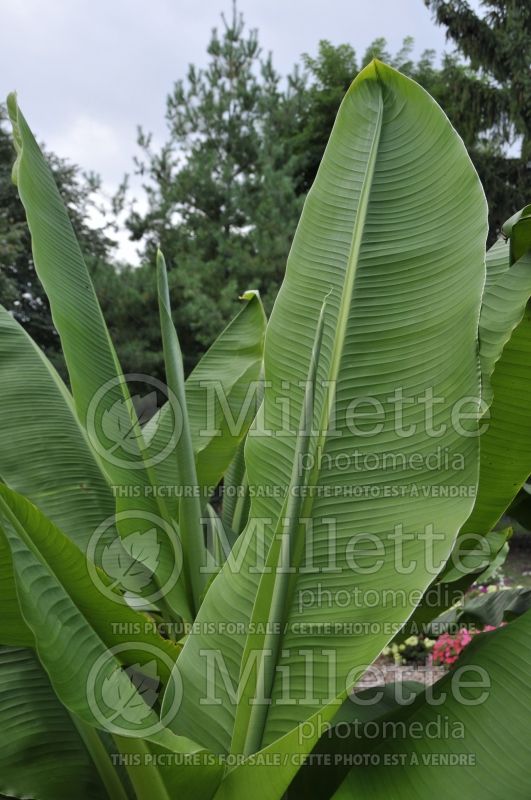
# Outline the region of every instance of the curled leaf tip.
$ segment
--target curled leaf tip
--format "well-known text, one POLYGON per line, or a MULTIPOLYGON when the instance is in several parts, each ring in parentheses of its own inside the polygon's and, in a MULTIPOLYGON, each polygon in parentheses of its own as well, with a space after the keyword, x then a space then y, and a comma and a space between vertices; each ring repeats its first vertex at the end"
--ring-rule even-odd
POLYGON ((239 296, 239 299, 242 300, 248 301, 254 298, 259 298, 260 296, 259 291, 254 289, 249 289, 251 290, 247 290, 239 296))
POLYGON ((17 101, 17 92, 15 91, 11 91, 13 92, 8 93, 7 97, 6 104, 9 110, 15 109, 16 110, 18 104, 17 101))
POLYGON ((161 250, 157 247, 156 256, 156 269, 160 279, 160 275, 166 275, 167 271, 166 263, 165 258, 161 250))
POLYGON ((14 185, 18 185, 18 172, 22 149, 22 142, 20 130, 19 111, 17 96, 17 92, 12 92, 8 94, 6 103, 7 105, 8 115, 12 126, 13 140, 17 158, 13 164, 11 176, 14 185))

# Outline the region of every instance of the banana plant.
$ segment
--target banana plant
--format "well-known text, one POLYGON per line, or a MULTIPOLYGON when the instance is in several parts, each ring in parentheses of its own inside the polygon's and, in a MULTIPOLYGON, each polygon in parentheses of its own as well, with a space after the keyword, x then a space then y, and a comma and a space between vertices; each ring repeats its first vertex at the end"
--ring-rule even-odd
POLYGON ((525 704, 531 701, 527 670, 531 625, 528 603, 514 602, 507 626, 479 636, 433 693, 415 684, 407 703, 384 691, 365 709, 355 687, 386 645, 416 620, 427 623, 455 602, 440 587, 468 585, 499 556, 509 535, 494 526, 531 472, 529 389, 531 263, 528 207, 509 221, 502 240, 486 255, 487 205, 479 180, 462 142, 435 101, 413 81, 375 60, 355 78, 341 105, 317 175, 305 203, 268 329, 257 294, 244 293, 245 306, 185 381, 162 253, 157 258, 159 308, 166 373, 166 402, 147 422, 121 370, 75 237, 48 168, 13 95, 8 102, 17 152, 13 175, 30 227, 36 270, 47 294, 68 367, 70 387, 66 388, 39 349, 5 311, 0 317, 0 363, 5 424, 0 434, 0 562, 3 618, 0 623, 0 741, 0 793, 17 797, 60 798, 75 790, 83 798, 238 798, 422 797, 435 779, 450 795, 457 780, 466 798, 528 798, 525 704), (462 738, 414 736, 409 725, 425 730, 441 716, 463 722, 462 738), (477 669, 490 680, 459 685, 463 672, 477 669), (224 478, 222 512, 210 502, 213 488, 224 478), (358 729, 369 720, 382 728, 376 740, 358 729), (249 399, 260 385, 263 396, 256 416, 249 399), (385 724, 402 724, 402 738, 387 735, 385 724))

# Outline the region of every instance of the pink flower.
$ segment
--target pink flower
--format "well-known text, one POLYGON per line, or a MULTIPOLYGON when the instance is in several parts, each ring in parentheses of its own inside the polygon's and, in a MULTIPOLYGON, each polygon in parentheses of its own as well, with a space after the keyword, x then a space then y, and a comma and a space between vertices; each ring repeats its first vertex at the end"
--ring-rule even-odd
MULTIPOLYGON (((464 648, 470 643, 474 635, 478 632, 485 632, 495 630, 497 626, 485 625, 482 631, 471 631, 465 628, 461 629, 455 634, 445 633, 438 637, 433 647, 432 654, 432 663, 435 665, 450 665, 454 664, 464 648)), ((502 626, 506 624, 502 622, 502 626)))

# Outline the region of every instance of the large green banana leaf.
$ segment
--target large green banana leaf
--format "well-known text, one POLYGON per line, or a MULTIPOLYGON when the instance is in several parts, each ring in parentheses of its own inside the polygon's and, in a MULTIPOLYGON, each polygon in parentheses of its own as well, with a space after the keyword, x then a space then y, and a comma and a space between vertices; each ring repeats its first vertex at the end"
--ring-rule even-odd
MULTIPOLYGON (((526 308, 496 364, 492 377, 493 398, 487 430, 481 435, 481 465, 477 499, 472 514, 463 529, 463 534, 470 532, 484 534, 492 528, 512 501, 531 472, 531 416, 529 412, 529 399, 531 391, 531 377, 529 367, 531 352, 531 310, 526 308)), ((509 269, 507 275, 511 276, 521 268, 520 274, 515 276, 515 280, 521 277, 525 268, 526 274, 524 279, 528 284, 531 295, 531 256, 527 255, 509 269)))
POLYGON ((34 503, 84 550, 93 532, 114 510, 114 500, 100 459, 90 444, 85 430, 77 418, 71 397, 62 380, 41 350, 6 309, 0 307, 0 396, 3 412, 3 424, 0 430, 0 478, 13 489, 29 498, 34 503))
POLYGON ((492 390, 489 384, 494 368, 513 332, 522 319, 527 302, 531 294, 531 255, 524 255, 494 283, 485 289, 483 297, 479 328, 480 342, 480 354, 484 387, 483 397, 487 401, 492 401, 492 390))
POLYGON ((373 754, 375 763, 352 769, 344 783, 334 796, 335 800, 361 797, 371 800, 385 798, 419 800, 434 791, 444 797, 460 796, 469 800, 498 800, 502 797, 509 797, 513 800, 528 800, 531 775, 529 756, 529 722, 526 714, 521 712, 531 704, 531 684, 529 680, 529 665, 531 657, 531 611, 503 629, 476 637, 463 654, 453 670, 439 682, 433 690, 434 703, 421 694, 415 703, 393 719, 406 722, 405 734, 383 736, 383 741, 363 739, 353 742, 353 752, 373 754), (414 735, 415 728, 426 732, 442 721, 447 721, 450 730, 460 734, 434 737, 414 735), (456 760, 452 763, 448 760, 451 755, 456 760), (463 680, 459 688, 459 674, 463 680))
POLYGON ((209 800, 219 783, 221 766, 190 763, 182 766, 172 762, 171 753, 159 746, 115 735, 114 740, 70 715, 58 700, 43 669, 35 655, 29 650, 1 647, 0 656, 0 793, 13 797, 36 798, 40 800, 70 800, 75 786, 75 795, 81 800, 125 800, 131 796, 125 770, 115 756, 129 755, 127 772, 133 785, 137 786, 141 777, 144 782, 144 797, 155 797, 159 800, 169 800, 182 794, 202 800, 209 800), (158 768, 143 759, 152 754, 161 759, 158 768), (163 790, 157 792, 157 781, 162 782, 163 790))
MULTIPOLYGON (((84 551, 92 534, 102 522, 113 514, 115 502, 98 457, 89 444, 86 433, 76 416, 72 399, 58 374, 39 348, 7 310, 0 308, 0 396, 3 412, 3 424, 0 431, 0 478, 12 488, 28 497, 84 551)), ((20 615, 11 570, 11 559, 4 540, 0 538, 0 597, 2 612, 0 623, 0 641, 4 644, 32 644, 32 638, 20 615)))
MULTIPOLYGON (((58 701, 50 685, 49 680, 33 652, 24 649, 0 647, 0 791, 3 795, 51 800, 70 800, 74 788, 78 800, 101 800, 108 796, 98 775, 98 771, 76 726, 67 711, 58 701)), ((116 793, 116 800, 121 800, 121 796, 116 793)))
POLYGON ((477 494, 471 514, 461 529, 451 558, 429 594, 414 612, 404 633, 420 629, 460 598, 479 574, 466 575, 456 584, 448 584, 456 570, 460 570, 466 550, 478 547, 478 537, 487 536, 512 501, 531 472, 531 416, 529 412, 529 398, 531 391, 531 378, 528 367, 531 356, 531 310, 525 306, 531 293, 531 254, 525 254, 515 263, 510 265, 510 245, 500 240, 487 253, 487 278, 480 319, 481 358, 483 385, 489 409, 482 424, 484 429, 480 438, 480 470, 477 494))
MULTIPOLYGON (((140 432, 138 420, 87 269, 66 210, 50 170, 18 106, 14 94, 7 99, 17 156, 12 174, 24 207, 31 236, 35 269, 49 299, 53 322, 59 334, 69 375, 76 412, 82 425, 87 428, 92 444, 99 452, 110 482, 117 487, 116 508, 119 514, 117 528, 123 537, 155 527, 158 536, 150 549, 146 548, 145 564, 157 577, 160 586, 166 586, 175 566, 176 554, 162 522, 171 520, 162 495, 150 490, 157 480, 152 467, 145 467, 144 456, 145 443, 140 432)), ((166 593, 165 600, 176 613, 190 617, 183 583, 179 581, 166 593)))
MULTIPOLYGON (((5 422, 0 433, 0 477, 11 487, 31 500, 84 550, 91 536, 101 523, 113 515, 115 503, 101 460, 90 444, 85 430, 76 416, 72 397, 48 360, 10 313, 0 307, 0 392, 5 422)), ((201 486, 218 481, 237 442, 223 429, 223 436, 213 436, 208 440, 200 434, 210 424, 207 397, 208 385, 219 385, 227 398, 233 417, 237 419, 249 382, 258 379, 261 368, 265 318, 260 299, 253 293, 247 299, 242 309, 201 360, 186 382, 187 400, 201 486)), ((0 595, 3 611, 0 627, 0 641, 6 644, 20 645, 31 644, 32 638, 20 615, 11 572, 10 557, 2 539, 0 546, 0 595)), ((157 465, 159 485, 167 487, 171 496, 179 481, 174 458, 157 465)), ((217 405, 216 424, 226 425, 217 405)), ((149 429, 157 422, 155 418, 146 425, 149 429)), ((243 433, 250 421, 244 420, 243 433)))
POLYGON ((179 653, 179 646, 159 636, 154 625, 147 617, 120 601, 120 597, 116 594, 116 600, 102 592, 102 586, 112 586, 112 580, 93 567, 80 549, 33 505, 24 497, 0 484, 0 532, 9 531, 7 538, 11 540, 13 536, 22 536, 25 542, 49 568, 77 608, 109 648, 120 646, 120 661, 128 665, 143 660, 142 647, 147 644, 151 654, 149 658, 156 659, 159 673, 163 681, 167 682, 170 670, 179 653), (97 571, 99 583, 94 578, 97 571), (137 643, 140 649, 135 649, 137 643))
MULTIPOLYGON (((54 323, 60 335, 71 383, 75 407, 81 423, 88 428, 92 443, 100 455, 110 482, 117 488, 118 531, 125 536, 153 527, 155 515, 167 522, 174 517, 175 502, 165 499, 173 496, 179 478, 174 469, 163 485, 153 457, 153 448, 157 447, 171 459, 172 427, 166 449, 160 445, 166 429, 160 426, 153 438, 142 437, 129 394, 80 250, 52 175, 13 96, 9 97, 8 104, 17 150, 17 158, 13 173, 28 219, 37 274, 49 298, 54 323), (117 458, 112 454, 127 440, 127 459, 117 458)), ((263 313, 256 300, 252 305, 252 314, 242 315, 241 323, 234 326, 228 335, 228 344, 215 345, 207 360, 205 378, 212 379, 211 366, 228 368, 228 376, 222 379, 222 387, 234 404, 247 380, 259 374, 264 324, 263 313), (251 339, 243 342, 240 337, 251 332, 251 339)), ((205 479, 218 481, 225 463, 229 462, 252 417, 249 411, 243 421, 240 435, 227 442, 220 436, 205 454, 205 479)), ((157 576, 159 585, 165 585, 174 568, 176 555, 161 524, 158 530, 157 541, 145 557, 146 564, 157 576)), ((183 584, 179 581, 166 595, 166 601, 175 612, 189 618, 191 614, 183 584)), ((178 425, 179 410, 174 408, 174 426, 178 425)), ((203 440, 196 450, 207 449, 203 440)))
POLYGON ((223 342, 217 347, 215 343, 189 376, 186 385, 186 395, 195 454, 199 486, 213 488, 219 483, 256 414, 260 388, 259 382, 262 369, 263 347, 267 320, 258 293, 249 290, 242 297, 246 307, 226 329, 223 342), (212 384, 217 385, 218 391, 213 399, 212 384), (219 397, 225 398, 220 403, 219 397))
POLYGON ((487 283, 484 294, 480 320, 480 351, 483 377, 489 404, 493 396, 487 431, 481 435, 481 456, 478 494, 473 511, 461 533, 487 534, 512 501, 531 472, 531 425, 528 400, 531 385, 527 367, 531 350, 531 312, 526 305, 531 295, 531 228, 526 207, 503 226, 511 238, 508 244, 497 243, 487 254, 487 283), (518 240, 516 248, 512 239, 518 240))
MULTIPOLYGON (((185 391, 185 385, 183 361, 179 340, 172 319, 166 265, 160 250, 157 254, 157 285, 166 379, 169 388, 174 394, 181 409, 182 421, 182 429, 176 445, 174 457, 180 473, 180 483, 185 489, 189 487, 196 488, 198 483, 185 391)), ((195 615, 200 604, 205 582, 205 575, 201 570, 206 560, 205 543, 201 516, 202 500, 196 493, 184 493, 179 502, 179 529, 183 552, 183 560, 190 605, 195 615)))
MULTIPOLYGON (((465 436, 452 425, 451 412, 462 397, 472 397, 470 431, 476 431, 479 400, 478 323, 485 272, 486 205, 479 181, 462 143, 440 109, 418 85, 378 62, 372 62, 355 80, 342 104, 315 183, 309 193, 288 261, 287 273, 268 327, 265 350, 265 395, 261 425, 247 440, 246 459, 252 498, 250 521, 222 572, 212 583, 199 614, 196 633, 189 636, 177 665, 184 685, 183 701, 174 728, 216 751, 228 751, 250 741, 275 750, 278 736, 290 741, 292 728, 351 687, 353 667, 370 664, 411 612, 434 575, 423 554, 432 543, 434 562, 446 560, 458 530, 471 512, 478 471, 478 436, 465 436), (276 583, 270 593, 260 590, 272 576, 264 570, 264 560, 276 550, 292 469, 318 319, 328 296, 314 399, 323 414, 306 455, 319 454, 299 480, 312 489, 296 513, 309 524, 288 518, 295 572, 283 597, 276 583), (269 692, 272 702, 258 732, 248 709, 241 710, 231 690, 239 686, 248 699, 254 694, 248 683, 261 677, 248 659, 253 649, 263 658, 270 643, 275 679, 269 692), (434 408, 433 424, 447 427, 439 437, 430 436, 420 396, 428 390, 445 401, 434 408), (344 461, 356 451, 372 460, 369 469, 345 470, 344 461), (404 563, 417 562, 414 571, 403 575, 395 568, 396 540, 402 542, 404 563), (249 621, 265 621, 276 634, 250 639, 249 621), (398 431, 393 394, 401 389, 408 402, 403 409, 402 430, 398 431), (436 470, 429 469, 426 458, 440 447, 450 458, 436 470), (406 456, 391 472, 383 457, 390 453, 406 456), (287 683, 291 703, 282 703, 282 673, 287 683), (224 621, 241 626, 232 636, 223 632, 224 621), (410 436, 399 435, 410 424, 417 428, 410 436), (351 401, 358 402, 354 430, 351 401), (318 601, 321 587, 332 601, 318 601), (369 590, 375 602, 364 602, 369 590)), ((271 786, 259 786, 260 796, 270 796, 271 786)))
MULTIPOLYGON (((9 95, 8 106, 17 156, 13 169, 13 178, 24 206, 32 240, 32 247, 36 271, 49 299, 53 320, 59 335, 68 370, 76 412, 82 425, 88 429, 92 423, 94 443, 97 448, 100 436, 109 437, 113 424, 119 432, 125 421, 124 405, 128 413, 133 408, 125 382, 97 300, 93 286, 66 210, 50 170, 18 106, 15 95, 9 95), (92 401, 108 382, 113 383, 92 416, 90 409, 92 401)), ((120 470, 114 459, 105 458, 104 463, 109 475, 118 483, 120 477, 130 483, 139 484, 147 478, 139 468, 136 481, 127 469, 120 470)), ((136 440, 136 451, 132 453, 132 466, 137 468, 141 456, 139 440, 131 438, 131 450, 136 440)))
MULTIPOLYGON (((137 636, 137 630, 117 634, 119 641, 110 648, 105 626, 114 631, 113 618, 109 613, 99 614, 95 592, 91 592, 81 570, 80 562, 73 558, 72 543, 51 527, 39 530, 42 518, 37 509, 22 498, 4 488, 2 510, 10 524, 3 529, 11 547, 13 570, 21 612, 34 637, 37 655, 49 676, 53 689, 63 705, 88 725, 132 738, 148 738, 174 752, 184 754, 201 752, 201 748, 188 738, 173 735, 160 721, 155 706, 163 677, 160 663, 165 661, 167 670, 171 669, 172 656, 165 652, 167 646, 147 635, 137 636), (81 596, 77 596, 75 586, 61 574, 60 558, 54 563, 45 557, 56 548, 63 548, 66 562, 84 586, 81 596), (139 659, 131 668, 139 677, 136 683, 131 672, 122 671, 121 656, 129 663, 133 654, 139 659)), ((172 684, 175 693, 180 687, 172 684)), ((120 613, 114 618, 120 622, 120 613)))

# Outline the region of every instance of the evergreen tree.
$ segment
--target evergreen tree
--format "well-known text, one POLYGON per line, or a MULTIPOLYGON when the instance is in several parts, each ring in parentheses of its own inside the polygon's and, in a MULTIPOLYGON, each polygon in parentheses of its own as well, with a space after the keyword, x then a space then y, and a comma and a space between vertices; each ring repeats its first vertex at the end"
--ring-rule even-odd
POLYGON ((234 314, 239 293, 249 288, 259 288, 267 309, 271 307, 284 270, 286 257, 303 201, 297 193, 294 180, 297 166, 291 150, 292 135, 298 129, 302 96, 300 79, 295 72, 284 89, 269 57, 261 54, 256 31, 246 31, 242 17, 234 7, 231 18, 223 17, 222 31, 214 30, 208 47, 209 63, 204 70, 190 65, 186 81, 177 81, 167 100, 168 143, 157 153, 152 151, 150 137, 141 132, 139 141, 144 153, 137 166, 144 177, 149 206, 147 214, 132 213, 128 222, 132 237, 145 240, 147 259, 152 262, 157 245, 165 252, 170 269, 170 282, 175 304, 175 320, 189 368, 234 314))
MULTIPOLYGON (((148 202, 147 213, 132 212, 127 223, 133 238, 145 244, 144 266, 135 269, 110 264, 111 248, 105 230, 94 230, 86 221, 98 182, 50 154, 52 167, 89 265, 124 370, 163 376, 154 273, 154 252, 160 244, 167 257, 177 325, 189 370, 237 309, 237 296, 247 288, 259 288, 269 311, 276 295, 303 201, 313 180, 340 103, 355 74, 373 57, 379 57, 417 80, 438 100, 463 138, 483 182, 491 209, 491 241, 512 211, 525 204, 525 167, 529 144, 529 72, 524 68, 529 52, 529 13, 522 2, 486 0, 488 13, 480 18, 461 0, 446 3, 430 0, 429 5, 460 50, 436 64, 434 51, 425 51, 418 60, 412 57, 413 39, 406 39, 398 54, 391 54, 384 39, 376 39, 359 59, 351 46, 320 42, 316 56, 304 55, 301 68, 282 80, 273 68, 271 57, 261 52, 256 31, 248 31, 236 10, 211 37, 206 68, 189 67, 187 78, 175 84, 167 100, 168 140, 159 152, 153 149, 150 136, 140 132, 141 155, 136 164, 144 179, 148 202), (522 157, 508 156, 507 149, 520 136, 522 157)), ((27 226, 10 175, 14 154, 4 115, 0 108, 0 298, 59 366, 59 345, 46 301, 35 275, 27 226)))
POLYGON ((299 151, 306 154, 301 177, 300 191, 307 191, 313 180, 328 138, 338 105, 350 82, 350 77, 375 57, 385 61, 420 83, 439 102, 462 137, 483 183, 490 207, 490 228, 489 243, 495 240, 503 223, 514 211, 526 204, 524 159, 508 156, 506 150, 515 137, 508 92, 495 84, 483 71, 477 71, 455 54, 444 54, 440 67, 435 65, 435 51, 426 50, 416 62, 412 57, 413 39, 408 37, 397 54, 391 54, 384 39, 376 39, 368 48, 358 64, 354 50, 346 45, 335 46, 325 41, 320 42, 317 57, 304 56, 304 64, 308 72, 309 87, 307 93, 306 117, 298 138, 299 151))
POLYGON ((432 10, 436 21, 446 27, 446 34, 469 63, 471 70, 460 70, 455 82, 448 84, 447 90, 452 96, 452 103, 471 120, 476 119, 482 123, 481 134, 472 148, 472 157, 485 186, 491 214, 491 227, 498 231, 502 222, 516 209, 528 202, 528 173, 531 156, 531 6, 527 0, 481 0, 483 14, 478 14, 463 0, 425 0, 426 5, 432 10), (507 157, 507 146, 520 141, 520 158, 507 157))
POLYGON ((161 342, 155 268, 150 264, 134 267, 123 265, 112 265, 104 261, 93 262, 91 275, 107 326, 118 355, 124 374, 141 374, 154 377, 164 382, 165 378, 164 361, 161 342))
POLYGON ((359 60, 350 44, 336 46, 322 40, 316 56, 304 55, 302 65, 282 82, 272 66, 271 57, 262 55, 256 31, 248 31, 234 5, 231 19, 224 18, 221 31, 214 30, 208 49, 209 62, 203 70, 190 65, 186 80, 177 82, 167 100, 168 141, 158 153, 152 149, 151 138, 140 131, 141 158, 136 162, 147 192, 148 210, 143 214, 132 212, 128 224, 133 239, 144 241, 146 263, 153 263, 156 246, 162 246, 170 266, 170 283, 175 301, 175 318, 189 369, 235 311, 237 295, 250 286, 260 289, 268 311, 274 301, 304 198, 315 176, 339 105, 355 74, 374 57, 380 58, 418 81, 437 99, 464 140, 484 184, 491 211, 490 241, 494 240, 503 221, 525 203, 522 159, 507 156, 507 149, 518 130, 509 89, 477 65, 466 63, 459 54, 445 55, 438 67, 434 51, 425 51, 417 61, 413 57, 413 39, 407 38, 397 54, 390 53, 384 39, 375 39, 359 60))

